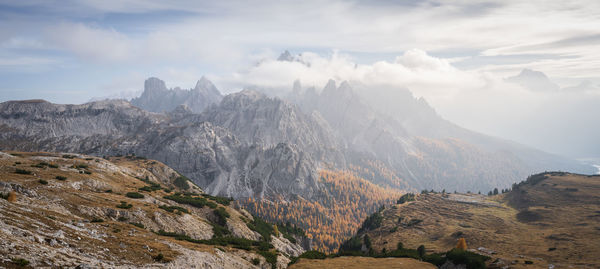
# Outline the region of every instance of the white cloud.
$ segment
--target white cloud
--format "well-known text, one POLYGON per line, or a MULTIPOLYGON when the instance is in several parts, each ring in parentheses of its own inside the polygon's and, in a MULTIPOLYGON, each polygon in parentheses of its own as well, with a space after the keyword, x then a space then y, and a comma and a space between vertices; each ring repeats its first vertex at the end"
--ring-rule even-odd
POLYGON ((96 27, 92 27, 79 23, 62 23, 57 25, 51 26, 46 29, 46 38, 58 49, 69 51, 82 58, 95 61, 104 62, 124 61, 132 59, 135 59, 136 50, 132 40, 127 36, 113 29, 105 29, 96 27))

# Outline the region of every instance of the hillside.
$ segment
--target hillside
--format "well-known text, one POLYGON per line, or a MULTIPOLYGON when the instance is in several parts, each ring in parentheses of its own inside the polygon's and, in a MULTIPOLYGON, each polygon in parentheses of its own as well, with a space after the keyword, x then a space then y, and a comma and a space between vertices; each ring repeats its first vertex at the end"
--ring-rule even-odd
POLYGON ((234 208, 229 199, 205 195, 201 189, 172 169, 159 162, 134 156, 116 157, 105 159, 79 154, 0 152, 0 215, 0 268, 26 264, 32 267, 77 267, 166 267, 187 268, 191 267, 262 268, 285 268, 290 260, 304 251, 300 244, 308 243, 295 228, 281 226, 274 230, 272 225, 255 218, 246 211, 234 208))
POLYGON ((359 238, 368 235, 375 253, 380 252, 385 248, 394 250, 399 241, 406 247, 413 248, 424 245, 428 252, 444 252, 456 246, 458 238, 465 238, 469 248, 473 252, 492 257, 488 263, 501 267, 509 264, 513 268, 530 267, 548 268, 549 264, 562 267, 569 266, 599 267, 600 261, 597 254, 600 250, 599 246, 600 190, 600 177, 563 173, 545 173, 532 176, 527 180, 515 186, 513 190, 504 194, 489 196, 470 194, 451 194, 433 193, 417 195, 415 201, 411 201, 385 209, 381 213, 382 220, 380 224, 373 224, 364 232, 358 234, 359 238))
POLYGON ((289 201, 279 200, 272 201, 252 199, 242 199, 238 201, 243 207, 273 223, 283 223, 290 222, 305 230, 307 236, 313 240, 313 248, 326 253, 337 250, 342 242, 354 234, 364 219, 381 207, 392 203, 402 194, 398 191, 386 189, 360 178, 349 172, 321 170, 319 175, 322 188, 313 201, 302 199, 297 199, 289 201))
POLYGON ((328 269, 335 269, 339 268, 350 269, 370 268, 377 269, 412 269, 416 268, 429 269, 434 269, 438 267, 428 263, 408 258, 393 258, 379 259, 367 257, 337 257, 339 258, 327 259, 302 259, 297 263, 290 266, 290 268, 297 269, 315 269, 319 268, 328 269))

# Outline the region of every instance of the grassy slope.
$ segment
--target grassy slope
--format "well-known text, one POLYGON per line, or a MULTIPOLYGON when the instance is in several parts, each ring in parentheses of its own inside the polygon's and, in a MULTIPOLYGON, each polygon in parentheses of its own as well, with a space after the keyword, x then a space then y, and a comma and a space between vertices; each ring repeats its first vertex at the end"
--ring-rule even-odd
POLYGON ((379 252, 383 248, 394 249, 399 241, 403 242, 405 247, 415 248, 423 243, 428 250, 445 251, 455 246, 458 238, 465 237, 470 249, 484 247, 495 252, 492 261, 499 257, 509 263, 517 261, 513 267, 546 267, 549 263, 557 265, 584 265, 594 267, 600 267, 600 231, 600 177, 595 177, 567 174, 562 176, 557 175, 551 176, 534 185, 530 184, 523 184, 516 190, 506 194, 489 197, 478 195, 446 195, 438 194, 418 195, 417 201, 395 206, 384 211, 384 221, 382 227, 369 232, 374 248, 379 252), (534 265, 523 265, 526 260, 533 261, 534 265), (412 220, 423 220, 417 224, 410 225, 412 220))
POLYGON ((331 259, 325 259, 321 260, 317 259, 301 259, 295 264, 289 267, 292 269, 307 269, 309 268, 314 269, 319 268, 328 269, 342 268, 349 269, 357 268, 389 269, 407 269, 420 268, 427 269, 429 268, 434 269, 437 267, 431 264, 408 258, 381 258, 359 257, 338 257, 331 259))

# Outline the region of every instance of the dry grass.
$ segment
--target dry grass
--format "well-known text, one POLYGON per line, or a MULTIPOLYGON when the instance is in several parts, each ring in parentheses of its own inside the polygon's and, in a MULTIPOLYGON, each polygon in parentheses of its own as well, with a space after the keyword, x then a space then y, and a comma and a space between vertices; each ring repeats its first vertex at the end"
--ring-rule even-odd
POLYGON ((292 269, 320 269, 318 268, 329 269, 341 268, 348 269, 357 268, 387 269, 412 269, 421 268, 425 269, 429 268, 433 269, 438 268, 431 264, 408 258, 381 258, 359 257, 340 257, 336 258, 320 260, 316 259, 301 259, 295 264, 289 267, 292 269))
POLYGON ((525 267, 529 268, 541 266, 547 268, 547 264, 586 266, 596 268, 600 267, 600 193, 600 177, 592 177, 568 174, 564 176, 553 176, 535 185, 525 185, 510 193, 491 197, 470 194, 473 203, 459 202, 453 194, 447 195, 437 194, 419 195, 416 201, 385 210, 383 227, 369 232, 375 249, 379 251, 383 248, 394 249, 398 242, 403 242, 405 247, 415 248, 423 243, 429 251, 443 252, 453 248, 461 236, 465 238, 469 249, 486 248, 494 251, 493 260, 500 258, 508 262, 515 262, 514 268, 525 267), (423 220, 418 224, 410 226, 406 224, 415 219, 423 220), (533 261, 534 265, 524 265, 525 260, 533 261), (393 232, 394 226, 398 228, 393 232))
MULTIPOLYGON (((94 223, 90 222, 95 216, 80 211, 81 207, 118 209, 116 207, 122 200, 134 206, 129 211, 140 210, 147 216, 153 216, 154 212, 165 213, 156 204, 140 199, 131 199, 124 196, 125 192, 134 192, 147 184, 127 173, 128 170, 112 170, 106 167, 109 162, 96 158, 62 158, 62 154, 48 153, 35 153, 17 152, 17 158, 0 159, 0 176, 2 182, 16 184, 23 187, 27 192, 36 193, 31 195, 17 194, 14 205, 0 207, 0 220, 9 225, 31 231, 43 230, 50 234, 60 231, 64 231, 64 242, 76 245, 76 249, 82 253, 94 253, 105 261, 136 266, 154 262, 154 257, 160 253, 164 256, 164 261, 171 260, 180 254, 167 244, 175 243, 189 249, 213 253, 215 246, 195 244, 158 235, 147 229, 141 229, 124 221, 111 220, 101 216, 103 222, 94 223), (107 236, 100 238, 92 236, 86 238, 77 226, 81 223, 85 224, 85 228, 107 236), (78 164, 88 164, 87 170, 92 174, 79 173, 80 169, 72 168, 78 164), (27 175, 14 173, 16 168, 27 169, 33 173, 27 175), (32 167, 42 162, 46 162, 59 167, 32 167), (47 185, 38 184, 40 179, 48 181, 47 185), (64 176, 67 180, 58 180, 55 176, 64 176), (49 158, 43 160, 34 158, 41 156, 49 158), (96 181, 96 187, 87 183, 96 181)), ((146 160, 130 160, 122 159, 112 163, 132 170, 136 167, 148 168, 152 165, 163 165, 159 163, 146 160)), ((160 200, 167 194, 163 189, 149 193, 143 193, 148 197, 160 200)), ((0 256, 11 257, 19 253, 8 250, 0 249, 0 256)), ((47 261, 49 266, 53 265, 52 258, 47 261)), ((228 251, 233 249, 229 247, 221 247, 228 251)))

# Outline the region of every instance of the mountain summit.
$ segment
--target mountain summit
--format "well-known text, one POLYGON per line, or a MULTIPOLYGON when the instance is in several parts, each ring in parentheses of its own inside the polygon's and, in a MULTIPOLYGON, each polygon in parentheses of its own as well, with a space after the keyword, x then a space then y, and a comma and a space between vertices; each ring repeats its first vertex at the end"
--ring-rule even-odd
POLYGON ((194 89, 184 90, 178 87, 171 89, 167 89, 165 82, 157 78, 153 77, 147 79, 144 84, 144 91, 141 96, 131 100, 132 104, 143 109, 153 112, 170 112, 180 105, 185 105, 194 113, 200 113, 207 107, 212 104, 220 102, 222 95, 212 82, 203 76, 196 84, 194 89))

